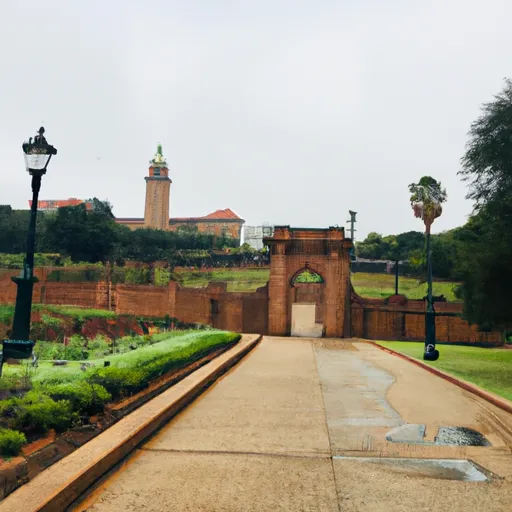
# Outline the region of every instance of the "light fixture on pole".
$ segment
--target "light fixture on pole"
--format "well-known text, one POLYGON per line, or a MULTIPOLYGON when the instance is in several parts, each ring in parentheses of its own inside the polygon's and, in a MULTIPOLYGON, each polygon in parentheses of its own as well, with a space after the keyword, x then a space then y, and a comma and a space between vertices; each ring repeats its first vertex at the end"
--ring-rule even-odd
POLYGON ((0 376, 2 362, 8 358, 21 359, 31 357, 34 342, 29 340, 33 289, 34 284, 37 280, 34 276, 34 263, 35 241, 38 199, 42 176, 46 174, 47 168, 52 156, 57 154, 57 149, 48 144, 44 135, 45 129, 41 127, 34 139, 30 138, 28 142, 22 144, 27 172, 32 177, 31 184, 33 192, 27 241, 26 254, 21 275, 11 279, 17 284, 17 292, 14 316, 10 339, 2 342, 3 347, 2 356, 0 360, 0 376))

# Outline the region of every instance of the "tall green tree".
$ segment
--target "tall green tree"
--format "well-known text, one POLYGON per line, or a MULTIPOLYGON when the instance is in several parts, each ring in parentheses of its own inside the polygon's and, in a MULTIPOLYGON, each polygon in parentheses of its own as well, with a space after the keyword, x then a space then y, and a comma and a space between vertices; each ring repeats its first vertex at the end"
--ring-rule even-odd
POLYGON ((461 235, 464 240, 461 258, 461 270, 462 284, 458 292, 464 300, 464 315, 469 321, 485 327, 504 327, 512 325, 512 240, 512 81, 507 79, 501 92, 495 96, 493 101, 483 105, 481 116, 471 125, 466 151, 462 159, 462 169, 459 173, 469 186, 467 197, 474 201, 474 215, 461 235))
POLYGON ((109 204, 94 198, 92 210, 88 211, 85 204, 75 206, 59 208, 56 213, 45 215, 45 229, 42 241, 43 249, 48 252, 58 252, 70 256, 74 262, 105 262, 111 260, 119 241, 119 227, 116 223, 109 204))

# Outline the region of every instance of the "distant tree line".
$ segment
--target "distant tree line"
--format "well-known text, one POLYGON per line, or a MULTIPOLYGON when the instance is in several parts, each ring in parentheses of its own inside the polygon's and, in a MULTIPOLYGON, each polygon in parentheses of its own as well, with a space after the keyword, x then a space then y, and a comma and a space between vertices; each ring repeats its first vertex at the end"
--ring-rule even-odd
MULTIPOLYGON (((158 261, 167 261, 170 267, 181 265, 207 265, 217 266, 227 252, 232 256, 225 261, 235 259, 240 263, 249 261, 257 253, 248 246, 239 247, 240 241, 231 237, 226 233, 216 236, 212 234, 199 232, 197 227, 183 227, 174 232, 142 228, 132 231, 128 227, 116 223, 109 204, 94 198, 92 210, 87 211, 84 204, 60 208, 54 212, 46 212, 38 215, 37 234, 37 253, 46 253, 57 254, 73 262, 102 263, 111 262, 121 265, 127 260, 134 260, 147 263, 158 261)), ((14 210, 9 206, 0 206, 0 253, 19 254, 25 250, 27 231, 30 211, 14 210)))
MULTIPOLYGON (((356 254, 358 258, 394 261, 400 261, 407 264, 408 272, 421 278, 426 275, 426 265, 425 234, 421 232, 411 231, 395 235, 383 236, 374 232, 370 233, 362 242, 356 242, 356 254)), ((435 278, 458 281, 462 278, 461 260, 464 242, 472 231, 472 225, 469 221, 466 225, 437 234, 432 235, 433 274, 435 278)))

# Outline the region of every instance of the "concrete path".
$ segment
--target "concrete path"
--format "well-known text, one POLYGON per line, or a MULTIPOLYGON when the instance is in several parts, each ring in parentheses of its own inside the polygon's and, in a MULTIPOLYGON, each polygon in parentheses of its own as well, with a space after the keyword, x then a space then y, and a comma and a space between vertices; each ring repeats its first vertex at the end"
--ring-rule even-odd
POLYGON ((371 511, 508 511, 512 500, 512 417, 453 385, 409 363, 366 344, 351 341, 265 338, 261 344, 233 370, 222 378, 191 406, 175 418, 156 436, 72 510, 96 512, 115 511, 371 511), (439 427, 474 428, 493 444, 487 447, 435 445, 434 441, 439 427), (390 431, 403 433, 414 442, 393 443, 385 440, 390 431), (461 481, 464 471, 475 480, 491 477, 488 481, 461 481), (458 459, 454 462, 430 463, 429 459, 458 459), (425 439, 414 439, 421 430, 425 431, 425 439))

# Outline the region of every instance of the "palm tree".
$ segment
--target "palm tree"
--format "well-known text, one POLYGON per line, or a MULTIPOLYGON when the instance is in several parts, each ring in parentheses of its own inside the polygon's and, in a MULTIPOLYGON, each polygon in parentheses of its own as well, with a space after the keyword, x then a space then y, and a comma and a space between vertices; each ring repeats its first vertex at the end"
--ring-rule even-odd
POLYGON ((432 272, 431 249, 431 227, 435 219, 439 217, 442 213, 442 205, 447 199, 447 195, 446 190, 442 187, 440 182, 429 176, 425 176, 420 179, 418 183, 413 183, 409 185, 409 190, 411 194, 410 201, 416 218, 421 218, 424 222, 426 231, 427 273, 427 280, 428 286, 427 299, 425 347, 424 359, 429 360, 435 360, 439 358, 439 353, 435 348, 435 313, 433 304, 432 289, 432 272))

